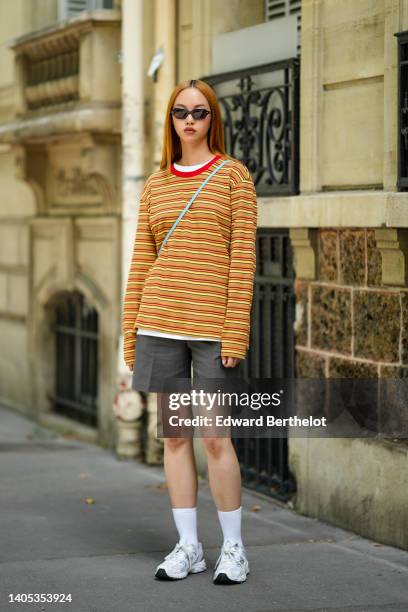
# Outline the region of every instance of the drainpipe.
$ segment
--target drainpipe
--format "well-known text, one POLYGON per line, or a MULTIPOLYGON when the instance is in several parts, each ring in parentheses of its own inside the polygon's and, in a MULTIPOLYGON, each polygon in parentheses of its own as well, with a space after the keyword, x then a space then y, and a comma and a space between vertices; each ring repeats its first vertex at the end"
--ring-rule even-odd
MULTIPOLYGON (((120 312, 122 316, 123 302, 130 265, 134 238, 137 222, 140 198, 145 181, 144 168, 144 122, 143 25, 143 0, 122 0, 122 47, 121 51, 122 81, 122 192, 121 261, 121 281, 120 312)), ((120 338, 118 356, 118 392, 115 398, 113 407, 118 418, 117 425, 116 451, 120 457, 135 458, 140 455, 142 399, 139 393, 128 388, 132 376, 123 359, 123 336, 120 327, 120 338)))
MULTIPOLYGON (((143 0, 122 0, 122 221, 121 294, 121 310, 123 306, 123 299, 130 266, 133 243, 137 221, 140 197, 146 178, 144 174, 144 81, 143 66, 143 0)), ((123 337, 121 333, 118 372, 129 372, 123 360, 123 337)))
POLYGON ((153 124, 154 128, 153 135, 154 139, 153 144, 153 153, 154 167, 158 168, 161 160, 165 112, 170 94, 176 84, 176 0, 155 0, 154 25, 154 42, 155 50, 162 48, 164 52, 164 59, 162 64, 159 69, 157 81, 154 86, 153 124))

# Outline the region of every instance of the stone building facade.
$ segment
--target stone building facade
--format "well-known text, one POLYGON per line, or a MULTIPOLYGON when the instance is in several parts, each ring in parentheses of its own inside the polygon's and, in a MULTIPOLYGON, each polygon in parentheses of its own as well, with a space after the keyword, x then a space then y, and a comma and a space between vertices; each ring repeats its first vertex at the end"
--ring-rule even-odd
MULTIPOLYGON (((121 91, 117 57, 120 46, 120 12, 113 10, 82 14, 76 19, 56 23, 56 3, 36 2, 44 26, 32 32, 30 28, 2 46, 3 79, 7 77, 7 67, 15 77, 3 89, 2 105, 0 182, 7 194, 1 209, 2 352, 1 365, 1 402, 33 415, 42 422, 56 424, 65 431, 71 429, 71 420, 82 414, 82 430, 92 439, 108 440, 112 435, 112 392, 115 387, 116 375, 118 320, 120 316, 120 271, 121 162, 121 91), (78 349, 93 353, 86 370, 74 356, 78 349), (93 409, 99 396, 98 412, 93 409), (58 403, 59 416, 53 412, 58 403)), ((26 15, 21 3, 14 5, 16 21, 22 29, 26 15)), ((2 18, 3 39, 10 21, 5 14, 2 18)), ((31 15, 40 26, 39 14, 31 15)))
MULTIPOLYGON (((29 12, 25 0, 1 5, 0 96, 0 293, 0 403, 35 416, 38 420, 114 446, 116 433, 112 404, 123 369, 120 333, 121 297, 128 267, 140 191, 146 176, 156 169, 160 159, 164 112, 170 90, 184 78, 199 78, 216 72, 216 42, 223 34, 239 32, 241 42, 253 35, 255 26, 264 37, 266 22, 264 0, 120 0, 60 20, 57 0, 31 0, 29 12), (79 370, 69 379, 81 389, 82 408, 92 413, 97 399, 97 425, 87 426, 53 411, 57 372, 64 372, 64 351, 56 343, 56 333, 69 353, 69 333, 95 354, 92 372, 79 370), (138 56, 124 56, 124 15, 132 10, 130 39, 138 56), (165 59, 153 76, 147 74, 152 57, 161 47, 165 59), (83 375, 93 380, 93 388, 80 387, 83 375), (128 94, 120 75, 131 85, 128 94)), ((407 314, 407 195, 398 189, 398 74, 396 33, 408 29, 407 0, 303 0, 299 4, 300 65, 299 176, 298 192, 274 196, 260 195, 258 226, 286 231, 293 252, 296 306, 294 326, 296 376, 304 378, 346 377, 351 378, 405 377, 408 363, 407 314)), ((288 461, 297 484, 294 508, 388 543, 408 548, 408 448, 404 440, 320 439, 292 438, 288 444, 288 461)), ((257 50, 259 63, 281 59, 272 39, 257 50)), ((62 386, 65 408, 74 414, 76 406, 62 386)), ((236 60, 253 50, 249 45, 238 48, 236 60)), ((286 27, 285 16, 277 13, 280 27, 286 27)))
MULTIPOLYGON (((317 378, 405 378, 407 374, 407 194, 398 190, 398 46, 395 34, 408 28, 408 4, 400 1, 337 2, 306 0, 302 4, 301 138, 301 193, 284 208, 283 202, 278 204, 278 223, 289 225, 295 259, 296 275, 295 289, 299 316, 296 327, 296 352, 297 376, 317 378)), ((355 438, 293 440, 290 444, 290 461, 297 478, 297 509, 309 515, 317 516, 365 535, 406 548, 408 544, 408 445, 405 437, 379 440, 355 438)), ((264 213, 264 224, 274 218, 274 203, 264 213)))

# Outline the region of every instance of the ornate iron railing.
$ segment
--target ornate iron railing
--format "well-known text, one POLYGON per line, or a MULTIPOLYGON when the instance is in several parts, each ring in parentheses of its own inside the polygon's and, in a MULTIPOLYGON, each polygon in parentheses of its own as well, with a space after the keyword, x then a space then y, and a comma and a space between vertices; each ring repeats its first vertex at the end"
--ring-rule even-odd
MULTIPOLYGON (((287 232, 269 228, 259 228, 257 238, 257 267, 251 316, 251 328, 250 347, 245 364, 245 378, 293 378, 295 374, 295 349, 293 324, 295 317, 294 273, 290 240, 287 232)), ((288 465, 288 438, 234 438, 234 443, 240 463, 244 485, 284 501, 289 500, 296 488, 296 484, 288 465)))
POLYGON ((290 195, 299 193, 299 57, 225 73, 200 77, 213 87, 222 108, 225 143, 228 153, 241 160, 248 168, 254 180, 258 196, 290 195))

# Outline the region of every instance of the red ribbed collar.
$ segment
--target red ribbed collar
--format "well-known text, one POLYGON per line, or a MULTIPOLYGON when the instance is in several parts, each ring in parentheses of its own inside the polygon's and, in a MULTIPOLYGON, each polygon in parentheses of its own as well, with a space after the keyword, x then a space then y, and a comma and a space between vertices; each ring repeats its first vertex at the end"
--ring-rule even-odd
POLYGON ((177 176, 184 177, 191 177, 199 174, 206 170, 211 166, 219 159, 221 158, 221 154, 217 154, 211 159, 203 166, 195 170, 191 171, 180 171, 175 168, 173 163, 171 163, 170 168, 171 173, 177 176))

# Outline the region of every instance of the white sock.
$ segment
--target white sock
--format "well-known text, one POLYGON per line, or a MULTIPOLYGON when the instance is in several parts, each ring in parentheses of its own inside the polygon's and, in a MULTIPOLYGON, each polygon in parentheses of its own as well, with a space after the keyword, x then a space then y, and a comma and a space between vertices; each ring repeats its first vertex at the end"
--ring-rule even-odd
POLYGON ((222 530, 224 539, 224 543, 228 539, 234 540, 240 544, 243 545, 241 537, 241 526, 242 506, 232 511, 218 511, 218 515, 222 530))
POLYGON ((190 508, 172 508, 173 515, 180 540, 190 543, 196 544, 198 543, 197 526, 197 507, 192 507, 190 508))

